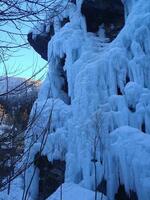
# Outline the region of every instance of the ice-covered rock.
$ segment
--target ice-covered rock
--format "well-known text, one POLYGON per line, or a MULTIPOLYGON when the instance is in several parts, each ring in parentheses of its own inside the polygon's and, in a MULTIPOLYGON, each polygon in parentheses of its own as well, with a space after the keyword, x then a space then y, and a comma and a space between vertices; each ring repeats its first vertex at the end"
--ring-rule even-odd
MULTIPOLYGON (((69 18, 69 21, 62 27, 57 25, 61 22, 57 16, 54 20, 55 33, 48 44, 48 52, 49 70, 46 78, 40 90, 38 98, 33 107, 30 120, 37 114, 38 118, 27 133, 30 137, 26 142, 26 149, 34 141, 28 161, 32 162, 36 153, 40 152, 43 155, 47 155, 48 160, 51 161, 56 159, 65 160, 66 164, 65 177, 65 182, 72 182, 78 184, 82 187, 95 191, 101 184, 104 179, 107 183, 106 188, 108 199, 114 200, 121 186, 125 188, 125 193, 128 194, 134 193, 138 200, 146 200, 150 199, 150 183, 149 176, 150 172, 149 163, 150 149, 149 145, 150 135, 150 73, 150 2, 146 0, 128 0, 118 1, 114 1, 112 8, 119 13, 122 8, 116 6, 116 2, 124 6, 125 20, 125 24, 118 35, 112 42, 108 42, 106 26, 101 24, 97 33, 88 32, 87 22, 83 14, 83 4, 85 7, 85 1, 77 0, 76 3, 69 2, 67 8, 61 15, 69 18), (45 140, 43 149, 40 148, 45 140)), ((38 195, 38 184, 39 174, 36 172, 29 190, 32 198, 38 195)), ((35 167, 33 164, 27 171, 27 180, 30 182, 35 167)), ((89 5, 93 5, 93 1, 87 1, 89 5)), ((99 5, 101 1, 94 1, 99 5)))

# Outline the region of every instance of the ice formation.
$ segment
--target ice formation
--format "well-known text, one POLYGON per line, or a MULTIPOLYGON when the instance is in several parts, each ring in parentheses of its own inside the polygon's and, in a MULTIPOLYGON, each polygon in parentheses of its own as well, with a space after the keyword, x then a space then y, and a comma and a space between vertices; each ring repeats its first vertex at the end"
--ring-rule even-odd
MULTIPOLYGON (((101 184, 102 180, 106 180, 107 190, 107 196, 109 200, 114 200, 120 185, 123 185, 127 194, 136 193, 138 200, 150 200, 150 194, 150 103, 150 0, 121 0, 124 6, 125 18, 125 25, 115 39, 111 43, 105 35, 105 27, 101 24, 97 33, 87 32, 86 21, 81 12, 82 0, 76 0, 76 4, 69 2, 66 8, 60 15, 55 17, 53 22, 55 33, 49 42, 48 47, 48 52, 49 70, 46 78, 40 90, 38 98, 33 107, 30 119, 35 116, 35 112, 38 117, 28 134, 34 133, 31 140, 26 141, 26 148, 34 141, 36 141, 32 147, 29 155, 28 160, 32 161, 37 152, 47 156, 49 161, 58 160, 65 160, 66 164, 65 177, 65 182, 72 182, 93 191, 101 184), (41 151, 40 145, 43 139, 41 133, 46 127, 47 137, 44 147, 41 151), (62 28, 60 24, 60 19, 69 17, 69 20, 62 28), (67 89, 64 88, 67 83, 67 89)), ((27 180, 33 179, 30 189, 30 194, 33 199, 38 196, 38 180, 39 172, 33 164, 27 171, 27 180)), ((34 37, 39 33, 34 32, 34 37)))

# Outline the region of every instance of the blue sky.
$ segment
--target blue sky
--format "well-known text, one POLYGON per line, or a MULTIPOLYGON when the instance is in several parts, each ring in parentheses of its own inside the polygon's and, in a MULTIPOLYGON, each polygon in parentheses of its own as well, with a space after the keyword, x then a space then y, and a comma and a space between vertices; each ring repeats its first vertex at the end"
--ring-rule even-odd
MULTIPOLYGON (((47 62, 41 58, 41 56, 36 53, 32 47, 28 47, 30 48, 18 48, 14 50, 16 51, 10 54, 8 61, 5 61, 5 65, 7 69, 8 76, 14 76, 26 78, 30 78, 33 74, 34 73, 38 71, 45 66, 47 62)), ((22 44, 27 42, 27 33, 32 29, 33 25, 34 24, 27 23, 25 24, 19 24, 18 26, 23 34, 25 35, 23 40, 21 36, 15 35, 13 38, 9 37, 7 33, 0 32, 0 38, 4 41, 9 41, 13 42, 18 45, 22 44)), ((14 28, 12 23, 11 23, 6 26, 2 26, 5 31, 10 31, 14 33, 18 32, 15 26, 14 28)), ((4 76, 6 74, 4 65, 1 62, 0 64, 0 76, 4 76)), ((47 70, 47 66, 44 70, 35 77, 35 79, 40 79, 47 70)))
MULTIPOLYGON (((5 64, 7 68, 8 76, 15 76, 20 77, 29 78, 36 72, 45 66, 47 62, 41 58, 41 56, 36 53, 32 47, 31 48, 25 49, 26 48, 21 48, 9 58, 9 60, 5 62, 5 64)), ((40 79, 47 70, 47 65, 44 70, 35 77, 35 79, 40 79)), ((4 75, 5 74, 4 69, 4 67, 2 71, 2 68, 0 71, 0 75, 4 75)))

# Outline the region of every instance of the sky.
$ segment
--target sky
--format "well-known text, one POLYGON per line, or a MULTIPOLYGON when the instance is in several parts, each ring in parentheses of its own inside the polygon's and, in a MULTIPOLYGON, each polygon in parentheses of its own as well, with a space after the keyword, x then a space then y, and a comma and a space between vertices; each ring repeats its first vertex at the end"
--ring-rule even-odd
MULTIPOLYGON (((44 65, 48 64, 47 63, 43 58, 42 60, 41 56, 36 53, 32 47, 31 48, 25 49, 26 48, 21 48, 10 57, 5 63, 5 64, 7 68, 8 76, 14 76, 18 77, 29 78, 34 74, 40 70, 41 68, 45 67, 45 69, 35 77, 36 81, 37 79, 41 79, 46 72, 47 70, 47 66, 44 65)), ((2 69, 0 70, 0 74, 2 77, 5 73, 4 67, 2 67, 2 69)))
MULTIPOLYGON (((4 41, 10 41, 19 45, 25 42, 27 42, 27 34, 34 26, 34 28, 39 26, 37 25, 42 22, 45 18, 47 13, 47 6, 51 6, 52 5, 53 7, 53 3, 51 4, 49 0, 47 5, 45 1, 38 1, 40 2, 40 3, 30 3, 26 1, 20 2, 22 2, 20 6, 21 9, 30 11, 30 9, 32 9, 38 13, 35 17, 32 15, 28 17, 21 20, 15 21, 15 23, 11 23, 13 22, 10 19, 6 21, 1 20, 0 24, 0 48, 2 44, 3 45, 1 42, 4 41), (23 33, 25 40, 21 42, 21 37, 17 35, 13 36, 13 38, 8 35, 8 32, 19 33, 23 33), (45 5, 45 7, 43 11, 43 9, 43 5, 45 5), (2 29, 6 30, 3 33, 2 29), (44 4, 42 4, 41 6, 41 2, 44 2, 44 4)), ((0 76, 2 76, 6 75, 5 70, 7 67, 8 76, 16 76, 26 78, 30 78, 31 75, 39 70, 45 65, 46 65, 46 61, 41 58, 32 48, 26 49, 22 48, 18 48, 16 52, 9 56, 9 60, 4 62, 6 67, 4 67, 2 62, 0 62, 0 76)), ((47 71, 47 66, 46 69, 36 76, 36 79, 40 79, 43 74, 47 71)), ((13 6, 7 10, 10 11, 9 10, 14 12, 14 8, 13 6)), ((1 10, 7 11, 4 6, 1 10)), ((0 50, 0 54, 2 53, 1 48, 0 50)), ((7 9, 7 5, 6 3, 6 7, 7 9)), ((33 2, 35 1, 30 1, 33 2)), ((56 1, 51 1, 54 2, 56 1)))
MULTIPOLYGON (((9 58, 4 64, 0 61, 0 76, 2 76, 6 75, 5 69, 7 68, 8 77, 9 76, 14 76, 26 78, 30 78, 33 74, 33 73, 37 72, 46 65, 47 62, 41 58, 41 56, 36 53, 34 49, 30 46, 28 47, 30 48, 19 48, 15 49, 15 52, 11 52, 9 58)), ((18 45, 29 42, 27 40, 27 34, 31 31, 33 27, 33 23, 28 23, 22 24, 24 23, 17 24, 17 29, 19 26, 19 30, 17 30, 13 23, 12 24, 11 22, 6 25, 0 27, 0 48, 1 46, 1 45, 6 46, 8 41, 12 42, 18 45), (17 35, 13 35, 11 38, 8 34, 9 31, 15 33, 20 33, 20 31, 23 35, 23 38, 17 35), (5 30, 5 32, 1 31, 1 29, 5 30), (4 44, 1 42, 4 41, 4 44)), ((35 77, 36 80, 41 78, 46 71, 47 69, 47 65, 44 70, 35 77)), ((0 55, 2 52, 2 50, 0 50, 0 55)), ((4 54, 8 53, 4 51, 4 54)))

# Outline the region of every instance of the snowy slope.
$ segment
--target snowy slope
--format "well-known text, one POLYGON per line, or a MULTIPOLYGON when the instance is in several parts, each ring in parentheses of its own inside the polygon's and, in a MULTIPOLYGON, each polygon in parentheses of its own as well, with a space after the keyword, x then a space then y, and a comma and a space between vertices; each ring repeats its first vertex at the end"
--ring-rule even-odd
MULTIPOLYGON (((46 200, 60 200, 60 195, 62 192, 62 199, 67 200, 78 200, 76 199, 81 200, 79 199, 86 200, 93 200, 94 198, 94 194, 95 196, 94 192, 81 187, 79 185, 71 183, 64 183, 66 184, 61 184, 63 185, 59 187, 56 192, 52 195, 46 200)), ((104 195, 100 194, 98 194, 97 200, 101 200, 102 197, 104 199, 102 200, 107 200, 107 199, 104 195)))
MULTIPOLYGON (((21 178, 17 178, 13 183, 14 184, 11 184, 10 188, 10 192, 8 195, 8 188, 4 191, 0 192, 0 200, 20 200, 22 199, 23 191, 23 183, 21 178)), ((32 200, 34 200, 30 198, 30 197, 27 199, 32 200)))
MULTIPOLYGON (((49 126, 48 137, 44 148, 42 154, 47 156, 50 162, 54 159, 62 159, 66 161, 65 181, 69 182, 73 182, 93 191, 99 185, 104 178, 107 182, 107 193, 108 199, 114 200, 115 194, 118 190, 120 181, 125 187, 127 193, 134 191, 137 195, 139 200, 150 200, 150 167, 148 166, 150 154, 150 93, 150 1, 146 0, 123 0, 126 17, 125 25, 115 40, 110 43, 104 35, 104 30, 102 25, 98 34, 87 32, 85 20, 80 11, 81 5, 81 0, 76 0, 77 5, 70 3, 62 15, 69 17, 70 21, 63 28, 58 27, 59 17, 56 17, 54 21, 55 33, 48 46, 49 71, 39 93, 38 99, 33 107, 31 115, 31 120, 35 112, 41 115, 33 125, 32 130, 29 134, 34 131, 33 141, 38 137, 45 127, 49 126), (65 70, 68 86, 68 92, 62 89, 65 81, 62 74, 65 70), (96 164, 97 186, 94 178, 95 174, 95 166, 96 164), (66 61, 62 64, 61 60, 66 61), (51 118, 50 124, 49 117, 51 118)), ((38 187, 39 172, 36 172, 30 188, 30 195, 35 198, 38 194, 38 190, 33 190, 38 187)), ((29 160, 33 160, 35 155, 40 149, 41 137, 39 137, 37 143, 33 146, 29 160)), ((34 169, 33 164, 27 172, 28 178, 28 184, 34 169)), ((30 140, 26 141, 26 149, 31 141, 30 140)))

